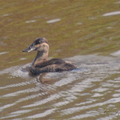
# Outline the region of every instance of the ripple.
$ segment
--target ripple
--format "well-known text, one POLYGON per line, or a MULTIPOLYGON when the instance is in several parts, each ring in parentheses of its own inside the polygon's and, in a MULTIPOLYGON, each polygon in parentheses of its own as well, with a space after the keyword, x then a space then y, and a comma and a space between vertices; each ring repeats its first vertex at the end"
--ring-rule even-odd
POLYGON ((75 79, 76 81, 75 77, 70 77, 72 78, 65 78, 55 83, 54 85, 58 87, 59 85, 59 87, 70 83, 74 81, 75 79))
POLYGON ((42 96, 48 94, 47 92, 44 92, 44 95, 43 93, 39 93, 38 95, 38 93, 30 96, 24 97, 26 98, 21 98, 15 102, 10 104, 7 104, 1 107, 0 106, 0 111, 4 111, 3 110, 16 105, 19 103, 24 102, 29 100, 34 99, 40 96, 42 96))
POLYGON ((116 56, 120 56, 120 50, 117 51, 112 53, 111 54, 111 55, 116 56))
POLYGON ((91 112, 86 112, 88 113, 84 114, 77 115, 71 118, 72 119, 76 119, 74 120, 85 118, 96 117, 94 116, 99 115, 99 112, 97 111, 89 111, 91 112))
POLYGON ((0 87, 0 89, 7 89, 16 87, 28 85, 32 83, 34 81, 32 80, 30 81, 29 81, 18 83, 13 84, 4 86, 5 87, 0 87))
POLYGON ((31 111, 32 110, 17 110, 19 111, 12 112, 11 115, 14 114, 19 114, 17 115, 27 113, 31 111))
POLYGON ((0 52, 0 55, 6 54, 10 52, 0 52))
POLYGON ((10 103, 12 104, 7 104, 1 107, 0 106, 0 111, 2 111, 7 108, 11 107, 15 105, 15 103, 10 103))
POLYGON ((10 15, 11 14, 4 14, 3 17, 6 17, 10 15))
POLYGON ((97 93, 96 93, 91 97, 99 97, 103 96, 103 94, 97 93))
POLYGON ((85 106, 87 105, 83 106, 70 108, 64 110, 63 109, 61 114, 63 115, 67 114, 66 115, 72 114, 76 112, 80 112, 79 111, 88 109, 101 106, 110 104, 115 103, 119 103, 120 102, 120 98, 112 98, 108 100, 101 103, 97 103, 90 105, 89 105, 85 106))
POLYGON ((105 92, 109 89, 108 88, 104 88, 100 87, 91 91, 98 92, 105 92))
POLYGON ((30 78, 29 73, 28 69, 27 71, 28 67, 32 64, 30 63, 27 64, 22 66, 16 66, 4 69, 5 70, 0 71, 0 75, 7 74, 9 74, 15 77, 28 78, 30 78))
MULTIPOLYGON (((6 119, 21 118, 21 116, 25 116, 26 119, 44 118, 55 115, 59 117, 60 116, 64 118, 68 116, 67 118, 74 119, 86 119, 95 116, 98 118, 99 115, 104 114, 105 108, 110 105, 115 105, 111 108, 115 108, 120 101, 119 80, 120 79, 119 74, 120 65, 118 60, 119 58, 106 57, 94 55, 84 56, 77 56, 77 60, 75 59, 78 64, 78 68, 72 71, 68 71, 60 73, 46 73, 45 79, 49 78, 55 82, 49 83, 42 83, 39 81, 39 77, 33 77, 28 79, 28 76, 24 79, 20 76, 19 80, 26 80, 22 82, 17 79, 12 85, 10 78, 10 83, 6 82, 4 86, 0 86, 0 91, 4 91, 0 98, 3 104, 1 104, 0 108, 0 112, 3 113, 8 110, 12 111, 5 114, 8 115, 1 118, 6 119), (85 62, 82 64, 78 63, 81 61, 85 62), (102 112, 98 109, 101 108, 102 112), (10 101, 14 99, 14 102, 10 101), (16 106, 20 106, 17 108, 16 110, 16 106), (3 103, 5 99, 5 104, 3 103), (81 114, 79 114, 80 112, 81 110, 81 114), (116 75, 117 72, 117 77, 116 75)), ((31 64, 27 64, 23 66, 17 66, 1 71, 1 72, 5 73, 9 72, 11 76, 18 76, 24 74, 23 68, 24 69, 31 64)), ((51 117, 51 119, 53 118, 55 117, 51 117)))
POLYGON ((33 118, 39 118, 46 117, 46 116, 51 114, 57 109, 54 108, 52 109, 44 111, 46 112, 36 114, 28 117, 26 117, 30 119, 33 118))
POLYGON ((28 105, 21 107, 24 108, 33 107, 45 104, 53 100, 55 100, 61 97, 60 96, 59 94, 55 94, 50 96, 49 97, 49 98, 44 99, 40 101, 36 102, 33 104, 28 105))
POLYGON ((59 102, 53 105, 56 107, 58 107, 63 106, 69 103, 69 101, 61 101, 63 102, 59 102))
POLYGON ((58 18, 56 19, 48 20, 47 23, 53 23, 58 22, 62 19, 58 18))
MULTIPOLYGON (((15 92, 9 93, 2 96, 0 98, 8 97, 19 96, 19 94, 23 94, 32 92, 36 92, 40 90, 40 87, 39 89, 37 88, 27 88, 29 89, 22 90, 15 92)), ((43 94, 42 93, 42 95, 43 95, 43 94)))
POLYGON ((28 20, 30 21, 26 21, 26 23, 33 23, 37 21, 35 20, 28 20))
POLYGON ((111 115, 104 117, 99 118, 101 119, 98 118, 97 120, 111 120, 115 118, 115 117, 114 113, 113 115, 111 115))
MULTIPOLYGON (((20 110, 13 112, 8 115, 10 116, 0 117, 3 119, 9 119, 13 117, 19 116, 19 115, 31 112, 31 110, 20 110)), ((18 120, 19 120, 19 119, 18 118, 18 120)))
POLYGON ((26 60, 28 58, 20 58, 20 60, 26 60))
POLYGON ((113 11, 115 12, 111 12, 103 14, 103 16, 111 16, 116 15, 120 15, 120 11, 113 11))

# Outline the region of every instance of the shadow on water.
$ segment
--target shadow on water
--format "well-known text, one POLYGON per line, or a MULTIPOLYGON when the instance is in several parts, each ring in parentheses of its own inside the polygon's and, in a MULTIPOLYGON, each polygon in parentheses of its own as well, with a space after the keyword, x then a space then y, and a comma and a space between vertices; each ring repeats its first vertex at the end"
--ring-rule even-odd
POLYGON ((0 120, 5 120, 10 119, 14 120, 29 119, 55 120, 59 119, 72 120, 84 120, 88 119, 105 120, 118 120, 120 117, 120 88, 119 90, 120 82, 120 53, 119 49, 120 39, 120 30, 119 26, 120 22, 120 10, 119 12, 120 4, 118 0, 101 1, 91 0, 90 1, 84 0, 79 1, 75 0, 38 0, 32 0, 20 1, 12 0, 10 1, 1 1, 0 28, 0 78, 0 120), (37 37, 41 37, 43 36, 47 38, 50 45, 50 55, 54 58, 63 58, 74 63, 78 67, 75 70, 58 73, 46 73, 39 76, 30 76, 28 70, 29 67, 34 56, 34 52, 26 54, 20 52, 25 48, 37 37))

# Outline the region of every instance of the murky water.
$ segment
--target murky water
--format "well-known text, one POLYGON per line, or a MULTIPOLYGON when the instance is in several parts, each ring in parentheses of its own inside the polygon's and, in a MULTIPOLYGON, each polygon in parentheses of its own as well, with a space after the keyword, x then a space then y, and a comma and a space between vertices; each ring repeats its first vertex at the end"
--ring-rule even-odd
POLYGON ((20 1, 12 0, 10 1, 0 1, 1 8, 0 17, 0 67, 0 120, 31 120, 35 119, 42 120, 88 120, 86 119, 95 120, 120 120, 120 50, 120 0, 104 0, 99 1, 93 0, 88 1, 86 0, 47 0, 22 0, 20 1), (35 38, 45 36, 48 40, 50 45, 50 57, 61 58, 71 61, 77 66, 77 69, 70 71, 58 73, 50 73, 42 74, 39 76, 31 77, 25 67, 29 67, 36 53, 35 52, 29 53, 22 53, 21 51, 29 45, 30 45, 35 38))

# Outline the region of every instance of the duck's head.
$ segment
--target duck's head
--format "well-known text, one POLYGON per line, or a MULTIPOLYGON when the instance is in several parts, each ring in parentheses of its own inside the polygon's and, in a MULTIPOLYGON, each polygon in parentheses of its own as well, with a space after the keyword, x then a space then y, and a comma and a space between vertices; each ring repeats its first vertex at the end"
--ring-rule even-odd
POLYGON ((49 46, 46 38, 42 37, 40 38, 35 39, 33 43, 27 48, 22 51, 25 52, 30 52, 36 50, 40 52, 48 52, 49 50, 49 46))

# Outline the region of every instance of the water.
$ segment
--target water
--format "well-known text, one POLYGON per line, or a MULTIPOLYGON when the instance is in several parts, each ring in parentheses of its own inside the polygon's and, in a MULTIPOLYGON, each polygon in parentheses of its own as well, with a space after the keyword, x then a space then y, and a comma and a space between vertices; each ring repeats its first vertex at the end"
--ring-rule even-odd
POLYGON ((10 120, 31 120, 35 119, 42 120, 84 120, 88 119, 95 120, 116 120, 120 119, 120 88, 119 90, 120 82, 120 55, 119 46, 120 42, 119 38, 120 31, 119 27, 120 21, 120 14, 119 10, 120 4, 119 0, 100 1, 92 0, 88 1, 84 0, 79 1, 77 0, 70 0, 66 1, 62 0, 49 0, 41 1, 35 0, 17 1, 13 0, 8 2, 4 1, 1 1, 0 27, 0 64, 1 62, 0 71, 0 120, 10 120), (48 40, 50 45, 50 58, 61 58, 73 62, 78 67, 75 70, 58 73, 46 73, 36 77, 30 76, 27 70, 35 56, 36 52, 28 53, 22 53, 21 51, 33 42, 34 38, 45 36, 48 40))

